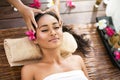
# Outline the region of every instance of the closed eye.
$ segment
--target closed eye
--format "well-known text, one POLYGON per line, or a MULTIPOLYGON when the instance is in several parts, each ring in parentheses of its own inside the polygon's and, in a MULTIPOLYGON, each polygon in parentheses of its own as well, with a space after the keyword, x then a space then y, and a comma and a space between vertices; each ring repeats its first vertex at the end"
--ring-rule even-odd
POLYGON ((49 30, 47 29, 43 30, 40 31, 42 32, 47 32, 49 30))
POLYGON ((59 29, 61 27, 54 27, 54 29, 59 29))

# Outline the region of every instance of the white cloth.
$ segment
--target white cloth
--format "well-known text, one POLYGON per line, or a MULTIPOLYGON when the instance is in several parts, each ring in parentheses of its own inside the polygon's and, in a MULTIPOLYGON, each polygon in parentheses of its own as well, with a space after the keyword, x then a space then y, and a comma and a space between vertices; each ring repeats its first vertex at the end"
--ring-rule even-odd
POLYGON ((106 14, 107 16, 111 16, 113 21, 113 22, 116 32, 119 32, 120 30, 120 9, 119 11, 120 5, 120 0, 110 0, 107 5, 106 10, 106 14))
POLYGON ((64 72, 52 74, 44 78, 43 80, 88 80, 86 76, 84 74, 82 70, 74 70, 72 71, 64 72))

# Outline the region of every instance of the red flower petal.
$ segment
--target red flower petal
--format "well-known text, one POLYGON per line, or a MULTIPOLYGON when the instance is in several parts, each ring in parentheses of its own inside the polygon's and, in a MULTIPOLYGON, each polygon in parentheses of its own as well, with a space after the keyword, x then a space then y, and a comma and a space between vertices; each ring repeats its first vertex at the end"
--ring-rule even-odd
POLYGON ((37 8, 40 8, 41 6, 41 2, 38 0, 34 0, 33 3, 29 4, 31 5, 29 6, 35 8, 33 7, 37 8))
POLYGON ((66 5, 67 3, 67 5, 70 9, 75 8, 75 6, 72 1, 73 0, 67 0, 66 5))
POLYGON ((35 34, 32 30, 30 30, 25 33, 29 38, 31 40, 35 40, 36 39, 35 34))

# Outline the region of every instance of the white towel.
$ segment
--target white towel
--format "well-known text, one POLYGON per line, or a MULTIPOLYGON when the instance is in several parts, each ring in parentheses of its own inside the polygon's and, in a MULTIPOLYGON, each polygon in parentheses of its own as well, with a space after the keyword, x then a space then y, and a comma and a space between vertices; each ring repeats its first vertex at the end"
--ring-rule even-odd
POLYGON ((88 80, 86 76, 84 74, 82 70, 74 70, 72 71, 65 72, 57 73, 53 74, 48 76, 43 79, 44 80, 88 80))

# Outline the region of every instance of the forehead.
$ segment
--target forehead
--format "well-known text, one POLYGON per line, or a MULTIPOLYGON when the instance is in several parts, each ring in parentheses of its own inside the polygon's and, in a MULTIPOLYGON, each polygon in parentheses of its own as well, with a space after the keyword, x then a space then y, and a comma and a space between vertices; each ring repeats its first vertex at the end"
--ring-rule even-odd
POLYGON ((54 22, 58 22, 58 20, 54 17, 48 14, 43 15, 40 19, 39 19, 37 23, 39 24, 37 25, 49 24, 54 22))

